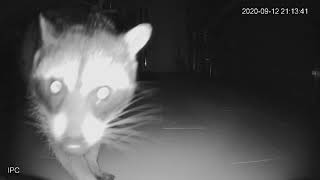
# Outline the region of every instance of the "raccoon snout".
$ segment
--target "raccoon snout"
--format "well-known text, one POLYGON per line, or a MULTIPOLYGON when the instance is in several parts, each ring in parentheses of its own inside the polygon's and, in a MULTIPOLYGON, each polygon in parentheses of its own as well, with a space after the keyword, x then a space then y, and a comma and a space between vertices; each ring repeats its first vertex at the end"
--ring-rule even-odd
POLYGON ((61 145, 64 150, 65 151, 71 154, 77 155, 81 155, 86 153, 88 151, 89 147, 84 138, 80 137, 66 137, 62 140, 61 145))

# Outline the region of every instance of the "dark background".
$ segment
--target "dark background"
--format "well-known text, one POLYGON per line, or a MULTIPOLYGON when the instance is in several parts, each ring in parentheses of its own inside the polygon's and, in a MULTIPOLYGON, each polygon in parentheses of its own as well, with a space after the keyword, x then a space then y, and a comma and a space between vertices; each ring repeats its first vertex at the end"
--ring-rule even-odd
MULTIPOLYGON (((261 1, 236 0, 230 1, 192 0, 178 0, 174 1, 166 0, 159 1, 155 0, 114 0, 105 2, 104 9, 118 21, 120 31, 125 31, 142 22, 150 22, 154 30, 150 43, 138 56, 140 64, 139 75, 140 80, 156 80, 161 82, 168 81, 173 77, 182 80, 203 80, 210 84, 219 84, 223 86, 234 87, 248 94, 259 93, 266 98, 284 99, 289 104, 298 104, 306 110, 312 119, 306 123, 316 131, 318 127, 319 77, 312 76, 312 71, 320 66, 319 53, 320 6, 312 1, 261 1), (241 15, 241 7, 269 7, 308 8, 308 15, 241 15), (212 68, 211 77, 209 69, 210 64, 212 68), (143 65, 146 60, 147 65, 143 65)), ((1 153, 0 160, 6 163, 0 168, 5 169, 10 163, 10 158, 7 154, 12 146, 10 139, 18 133, 15 129, 15 124, 20 124, 15 119, 19 112, 16 107, 22 107, 24 102, 25 88, 18 68, 21 44, 28 26, 36 21, 40 12, 47 12, 52 9, 60 9, 61 12, 81 14, 90 10, 97 1, 61 0, 33 0, 7 1, 1 1, 0 12, 0 45, 1 63, 0 67, 1 131, 1 153)))

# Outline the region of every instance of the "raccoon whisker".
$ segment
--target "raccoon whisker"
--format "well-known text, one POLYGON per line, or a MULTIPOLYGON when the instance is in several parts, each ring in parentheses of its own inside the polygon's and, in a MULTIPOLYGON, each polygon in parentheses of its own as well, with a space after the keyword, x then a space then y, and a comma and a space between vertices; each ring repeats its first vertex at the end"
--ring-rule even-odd
POLYGON ((145 107, 146 111, 148 108, 151 109, 156 108, 156 106, 151 104, 143 105, 133 105, 135 104, 146 99, 146 97, 142 95, 140 97, 136 96, 136 98, 133 98, 130 102, 126 102, 124 103, 120 106, 118 107, 124 107, 125 110, 124 111, 119 113, 118 116, 120 116, 129 111, 135 111, 135 107, 136 108, 140 108, 136 110, 137 111, 141 109, 142 111, 145 107))
MULTIPOLYGON (((119 117, 122 112, 123 114, 123 109, 129 109, 129 107, 133 104, 135 103, 129 102, 124 102, 118 106, 118 109, 116 109, 114 115, 115 113, 115 117, 119 117)), ((113 121, 117 118, 110 120, 108 121, 113 121)))
POLYGON ((146 88, 148 87, 142 87, 143 85, 142 84, 138 84, 135 92, 139 95, 140 94, 151 94, 149 93, 155 91, 156 88, 152 87, 146 88))
MULTIPOLYGON (((46 141, 47 144, 49 141, 47 135, 48 137, 49 131, 49 126, 47 123, 47 121, 44 121, 44 116, 43 116, 38 112, 42 110, 41 109, 36 103, 33 98, 32 100, 28 101, 30 102, 29 106, 26 110, 27 115, 33 120, 27 121, 26 120, 25 124, 31 126, 33 129, 34 127, 35 132, 40 135, 41 140, 46 141)), ((28 96, 28 98, 32 98, 32 96, 28 96)))
POLYGON ((117 139, 118 136, 114 134, 108 133, 109 134, 104 134, 103 140, 104 139, 108 140, 117 139))
POLYGON ((133 137, 141 139, 147 139, 147 136, 143 133, 139 131, 132 129, 128 128, 124 128, 126 129, 111 129, 110 133, 113 135, 121 137, 133 137))
MULTIPOLYGON (((120 136, 116 138, 111 138, 109 141, 119 143, 117 144, 122 144, 128 148, 128 149, 134 145, 140 144, 144 142, 150 141, 150 139, 148 138, 143 138, 131 136, 120 136)), ((107 141, 109 140, 105 140, 107 141)))
POLYGON ((128 146, 128 144, 125 144, 121 143, 117 140, 107 139, 109 140, 106 140, 103 142, 111 148, 122 152, 128 151, 131 149, 128 146))
POLYGON ((138 110, 141 109, 152 109, 158 107, 154 104, 145 104, 141 105, 138 105, 128 108, 128 110, 134 109, 133 110, 136 108, 138 108, 138 110))
POLYGON ((126 118, 113 122, 109 124, 109 128, 122 128, 120 127, 116 127, 118 126, 122 126, 126 125, 135 124, 139 123, 143 121, 142 117, 140 118, 132 116, 127 118, 126 118))
POLYGON ((119 123, 119 121, 125 121, 125 119, 136 117, 138 118, 142 118, 147 116, 149 117, 151 116, 156 117, 159 113, 160 111, 161 113, 160 108, 149 108, 146 106, 144 107, 137 107, 123 111, 123 112, 117 114, 116 116, 117 118, 110 120, 106 123, 108 123, 108 126, 113 125, 115 123, 119 123), (147 109, 142 112, 139 112, 140 109, 140 111, 144 109, 145 108, 147 109))
POLYGON ((48 133, 48 129, 47 125, 39 121, 29 121, 25 122, 25 124, 30 126, 34 128, 37 134, 46 135, 47 131, 48 133))
POLYGON ((142 141, 136 138, 130 137, 119 137, 115 139, 112 139, 110 140, 116 142, 120 144, 120 143, 125 145, 128 146, 128 149, 130 145, 131 146, 135 144, 142 143, 142 141))
POLYGON ((153 95, 157 90, 157 88, 151 87, 141 87, 144 85, 139 84, 136 91, 136 95, 150 95, 150 97, 152 93, 153 95))
POLYGON ((142 94, 138 94, 137 96, 137 94, 133 96, 130 103, 133 104, 131 103, 136 103, 142 101, 140 100, 145 100, 149 98, 148 95, 142 94))
POLYGON ((116 135, 122 135, 124 134, 127 135, 129 134, 136 135, 140 133, 136 130, 128 128, 118 129, 114 129, 110 128, 109 130, 108 128, 108 134, 111 133, 109 134, 116 135))
POLYGON ((131 144, 129 141, 124 138, 118 137, 115 139, 111 139, 111 141, 116 141, 117 143, 121 143, 129 145, 130 144, 131 144))
POLYGON ((128 105, 129 106, 142 100, 146 99, 152 95, 149 94, 153 94, 151 93, 155 91, 153 90, 148 89, 145 89, 141 90, 137 92, 134 95, 131 101, 128 105))
POLYGON ((135 107, 133 107, 123 111, 124 112, 119 113, 118 116, 121 116, 131 113, 144 110, 147 111, 156 111, 157 109, 158 108, 154 105, 150 104, 148 106, 148 104, 146 105, 142 105, 135 107))
POLYGON ((156 114, 161 112, 161 108, 158 106, 151 104, 144 104, 146 105, 141 105, 129 108, 124 110, 121 115, 125 113, 130 113, 135 111, 140 113, 144 112, 145 113, 152 113, 156 114), (141 111, 143 112, 138 112, 141 111))
POLYGON ((117 142, 123 143, 129 146, 132 145, 142 143, 142 141, 140 139, 132 137, 122 137, 116 140, 119 141, 117 142))
POLYGON ((140 133, 141 134, 134 135, 128 134, 130 135, 123 135, 121 136, 120 134, 120 138, 122 139, 126 139, 124 140, 131 142, 132 144, 136 144, 146 142, 150 142, 151 140, 146 134, 140 133))
POLYGON ((38 121, 32 122, 34 121, 25 121, 27 122, 23 122, 27 125, 32 126, 32 127, 37 129, 41 127, 41 125, 38 121))
POLYGON ((140 143, 150 141, 150 140, 147 135, 143 133, 132 129, 127 128, 125 129, 111 129, 108 134, 105 134, 104 139, 107 140, 109 139, 117 141, 115 140, 127 141, 136 144, 136 143, 140 143))
POLYGON ((118 129, 128 128, 133 129, 141 126, 144 125, 148 124, 159 119, 154 118, 154 116, 151 116, 149 117, 140 117, 132 118, 134 117, 127 118, 124 120, 118 121, 109 126, 109 128, 118 129))
MULTIPOLYGON (((152 110, 150 110, 142 112, 138 112, 122 119, 121 121, 125 122, 128 119, 133 119, 131 120, 135 119, 139 121, 139 119, 140 117, 143 121, 144 119, 147 120, 147 118, 150 118, 150 121, 154 121, 152 120, 158 116, 156 115, 160 112, 158 110, 154 109, 152 110)), ((118 122, 117 120, 115 123, 118 122)))
POLYGON ((133 132, 136 130, 126 129, 121 129, 123 130, 117 129, 108 129, 108 130, 104 135, 105 138, 116 138, 118 137, 127 135, 132 134, 138 134, 137 132, 133 132))
POLYGON ((126 108, 132 105, 145 99, 146 98, 142 96, 140 97, 134 98, 128 103, 126 103, 126 108))

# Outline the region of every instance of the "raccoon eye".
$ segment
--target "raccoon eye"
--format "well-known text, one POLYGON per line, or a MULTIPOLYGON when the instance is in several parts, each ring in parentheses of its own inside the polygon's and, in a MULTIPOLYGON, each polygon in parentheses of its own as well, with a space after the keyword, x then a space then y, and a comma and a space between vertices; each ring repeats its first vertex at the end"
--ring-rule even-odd
POLYGON ((60 81, 56 80, 54 81, 50 84, 50 91, 52 94, 56 94, 60 92, 62 88, 62 83, 60 81))
POLYGON ((104 87, 99 88, 96 94, 97 98, 100 100, 106 99, 110 94, 110 89, 108 87, 104 86, 104 87))

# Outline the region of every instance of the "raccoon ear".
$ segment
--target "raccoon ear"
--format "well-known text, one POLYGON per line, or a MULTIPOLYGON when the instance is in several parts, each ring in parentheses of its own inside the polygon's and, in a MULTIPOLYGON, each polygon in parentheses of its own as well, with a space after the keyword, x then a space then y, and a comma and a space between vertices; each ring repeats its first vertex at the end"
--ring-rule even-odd
POLYGON ((52 24, 41 14, 39 16, 40 27, 41 37, 42 42, 44 45, 53 44, 56 42, 56 38, 54 37, 55 31, 55 30, 52 24))
POLYGON ((152 26, 150 24, 144 23, 139 25, 138 25, 130 30, 124 35, 124 39, 128 47, 129 55, 133 58, 138 52, 141 48, 143 48, 150 38, 152 30, 152 26))

